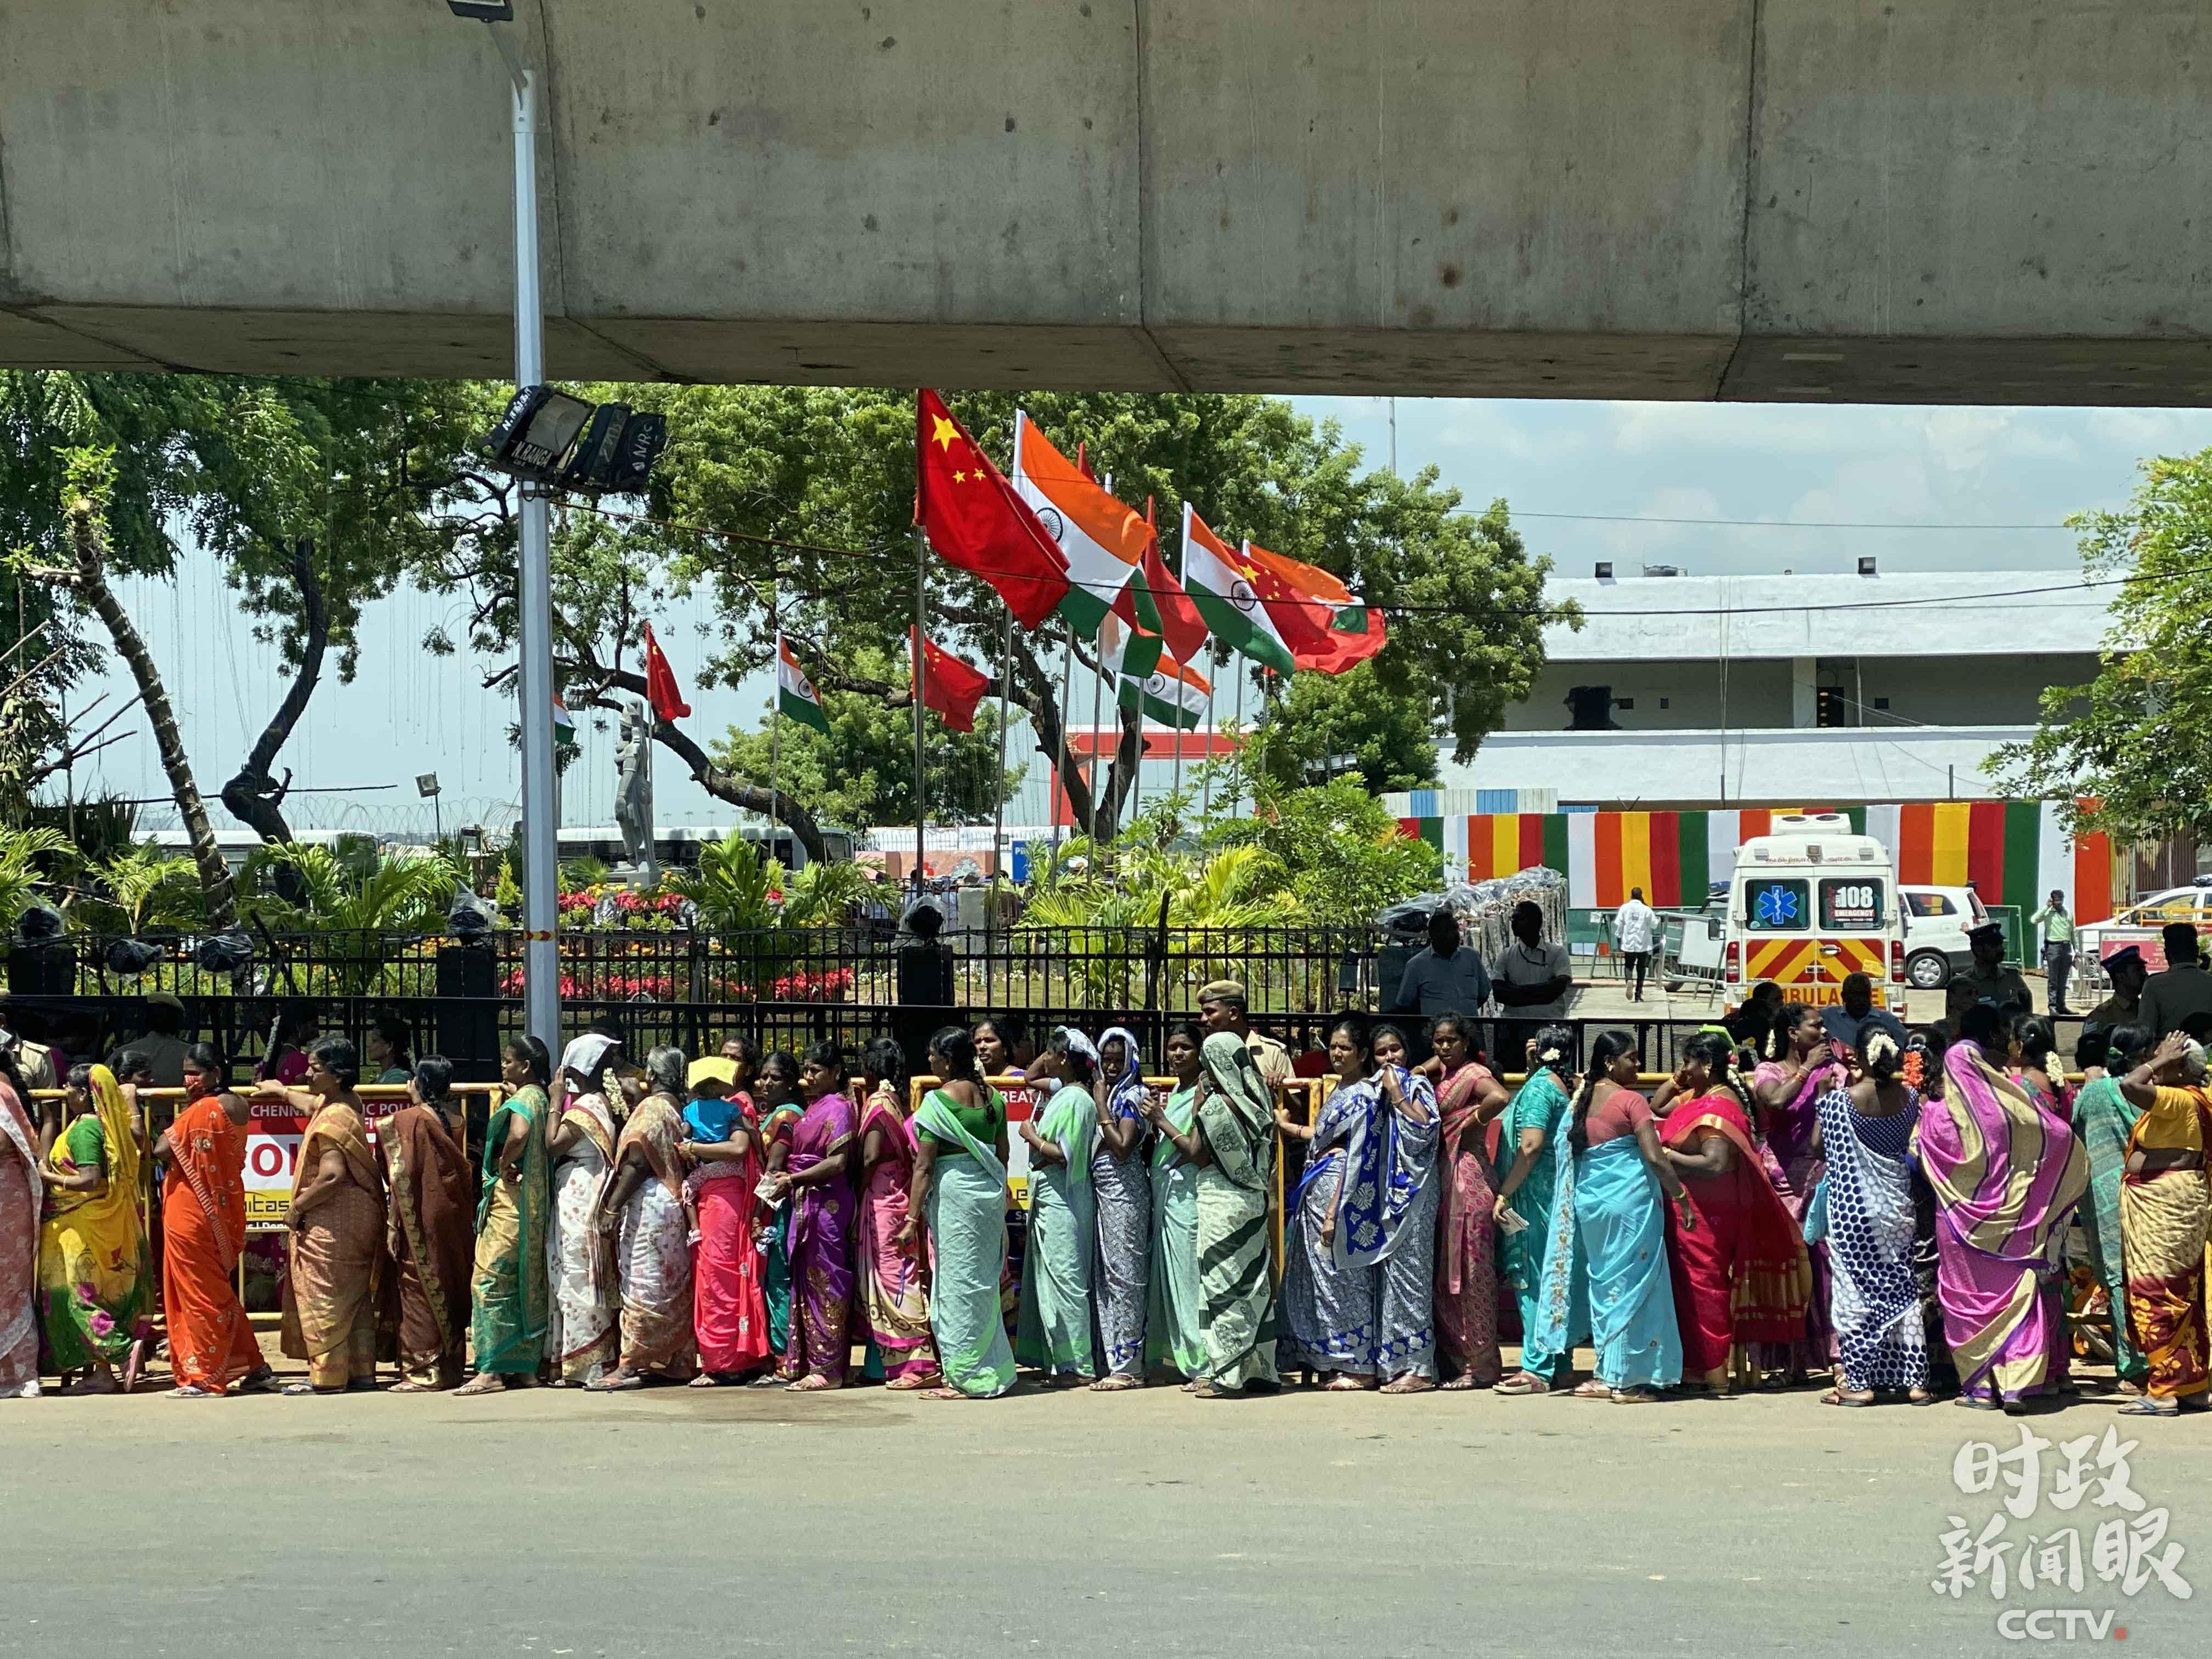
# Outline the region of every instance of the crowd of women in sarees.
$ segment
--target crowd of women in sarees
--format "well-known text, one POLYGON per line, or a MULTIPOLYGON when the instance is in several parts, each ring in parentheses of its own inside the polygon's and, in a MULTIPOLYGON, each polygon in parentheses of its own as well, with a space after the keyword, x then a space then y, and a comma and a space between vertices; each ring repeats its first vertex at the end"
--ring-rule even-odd
MULTIPOLYGON (((514 1041, 474 1164, 446 1061, 416 1066, 406 1106, 367 1133, 350 1044, 325 1038, 306 1050, 297 1086, 265 1081, 249 1092, 307 1115, 290 1203, 282 1348, 307 1368, 287 1394, 369 1389, 395 1364, 398 1391, 488 1394, 543 1382, 616 1392, 666 1382, 835 1389, 855 1379, 946 1401, 1003 1395, 1025 1368, 1040 1385, 1123 1390, 1172 1377, 1203 1398, 1267 1392, 1301 1375, 1330 1391, 1473 1389, 1633 1403, 1817 1379, 1830 1406, 1932 1401, 2014 1411, 2075 1393, 2064 1247, 2076 1219, 2110 1314, 2124 1410, 2162 1417, 2207 1403, 2205 1146, 2212 1120, 2203 1048, 2130 1027, 2083 1041, 2080 1091, 2068 1089, 2047 1023, 1967 1008, 1950 1042, 1866 1021, 1852 1048, 1831 1042, 1814 1009, 1783 1006, 1756 1057, 1717 1028, 1695 1035, 1648 1098, 1634 1039, 1549 1026, 1526 1042, 1517 1089, 1480 1054, 1479 1026, 1448 1015, 1419 1036, 1351 1017, 1328 1032, 1327 1072, 1306 1099, 1271 1088, 1237 1020, 1170 1029, 1153 1073, 1133 1030, 1057 1030, 1019 1079, 1030 1110, 1011 1110, 961 1025, 931 1039, 928 1086, 910 1092, 902 1051, 882 1039, 854 1059, 830 1043, 763 1056, 740 1038, 699 1059, 662 1047, 633 1066, 613 1036, 587 1033, 553 1062, 532 1039, 514 1041), (1009 1150, 1027 1151, 1026 1247, 1009 1310, 1009 1150)), ((42 1369, 78 1392, 129 1387, 157 1310, 130 1096, 104 1067, 82 1068, 39 1110, 0 1054, 0 1397, 36 1394, 42 1369)), ((164 1244, 158 1285, 178 1396, 210 1397, 273 1385, 237 1293, 248 1099, 203 1048, 186 1062, 185 1103, 155 1145, 164 1244)))

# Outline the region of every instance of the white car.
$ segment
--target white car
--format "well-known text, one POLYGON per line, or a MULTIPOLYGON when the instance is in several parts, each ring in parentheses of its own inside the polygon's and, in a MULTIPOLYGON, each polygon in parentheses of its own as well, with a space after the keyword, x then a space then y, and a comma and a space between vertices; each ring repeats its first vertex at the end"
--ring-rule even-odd
POLYGON ((2202 940, 2212 937, 2212 878, 2200 878, 2197 884, 2163 890, 2141 898, 2104 921, 2079 926, 2074 948, 2076 974, 2087 986, 2101 986, 2106 982, 2100 964, 2104 955, 2127 944, 2138 946, 2148 971, 2158 972, 2166 966, 2161 934, 2164 926, 2178 921, 2193 925, 2202 940))
POLYGON ((1966 933, 1990 920, 1988 912, 1972 887, 1928 886, 1900 886, 1908 921, 1905 945, 1905 978, 1915 989, 1937 989, 1948 983, 1954 971, 1965 969, 1971 963, 1971 947, 1966 933))

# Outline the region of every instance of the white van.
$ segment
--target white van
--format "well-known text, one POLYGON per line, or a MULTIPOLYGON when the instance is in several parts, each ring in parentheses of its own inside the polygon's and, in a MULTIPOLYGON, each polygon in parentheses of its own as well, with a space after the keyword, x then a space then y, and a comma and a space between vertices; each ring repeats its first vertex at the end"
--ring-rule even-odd
POLYGON ((1738 850, 1729 893, 1723 963, 1723 981, 1736 993, 1761 981, 1774 981, 1788 1000, 1819 1006, 1839 1003, 1842 981, 1852 972, 1865 973, 1872 982, 1875 1006, 1902 1008, 1905 987, 1905 927, 1899 916, 1892 856, 1878 840, 1854 831, 1848 816, 1830 814, 1777 814, 1770 834, 1746 841, 1738 850))

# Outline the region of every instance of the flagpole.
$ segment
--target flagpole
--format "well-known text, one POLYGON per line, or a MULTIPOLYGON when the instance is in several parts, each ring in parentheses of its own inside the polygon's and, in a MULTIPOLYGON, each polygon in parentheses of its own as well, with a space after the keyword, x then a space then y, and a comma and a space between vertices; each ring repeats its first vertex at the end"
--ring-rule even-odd
POLYGON ((1102 817, 1102 799, 1104 780, 1099 735, 1103 678, 1103 653, 1102 646, 1094 672, 1094 690, 1091 733, 1092 765, 1091 773, 1091 816, 1089 834, 1094 840, 1098 839, 1102 817))
POLYGON ((771 704, 771 759, 769 801, 765 850, 772 858, 775 852, 776 827, 779 821, 778 796, 780 766, 780 738, 783 639, 779 628, 776 633, 776 682, 771 704))
MULTIPOLYGON (((1075 704, 1075 630, 1070 623, 1060 623, 1066 630, 1066 648, 1060 658, 1060 799, 1068 804, 1068 827, 1075 827, 1075 796, 1068 793, 1068 774, 1075 766, 1075 742, 1068 735, 1068 712, 1075 704)), ((1060 852, 1060 806, 1053 808, 1053 852, 1060 852)))
POLYGON ((1004 621, 1002 637, 1002 663, 997 773, 993 784, 995 809, 994 817, 993 885, 994 891, 1004 872, 1004 791, 1008 738, 1008 710, 1011 690, 1013 615, 1009 606, 1004 621))
POLYGON ((927 543, 923 532, 918 528, 915 533, 916 553, 915 628, 914 654, 914 719, 915 771, 916 862, 913 883, 915 893, 921 892, 926 860, 926 818, 923 704, 926 669, 922 642, 924 637, 927 543))
POLYGON ((1209 671, 1207 702, 1205 720, 1205 748, 1206 769, 1201 774, 1202 786, 1201 823, 1209 817, 1213 738, 1217 731, 1214 710, 1215 689, 1219 671, 1212 660, 1212 653, 1210 650, 1206 653, 1209 671))
MULTIPOLYGON (((1237 732, 1237 751, 1240 760, 1240 780, 1241 776, 1241 758, 1244 744, 1243 725, 1243 708, 1246 672, 1240 668, 1237 675, 1235 703, 1235 712, 1232 718, 1233 726, 1237 732)), ((1237 811, 1242 800, 1241 787, 1238 794, 1233 799, 1231 806, 1231 815, 1232 818, 1237 816, 1237 811)))

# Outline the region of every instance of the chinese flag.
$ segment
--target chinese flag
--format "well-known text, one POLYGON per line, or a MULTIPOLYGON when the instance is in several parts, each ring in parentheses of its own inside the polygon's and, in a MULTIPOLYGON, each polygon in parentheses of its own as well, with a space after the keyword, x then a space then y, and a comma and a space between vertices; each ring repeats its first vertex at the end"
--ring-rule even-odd
POLYGON ((991 687, 991 677, 922 637, 918 629, 909 628, 910 638, 920 658, 921 696, 925 707, 938 713, 950 731, 965 732, 973 732, 975 709, 991 687))
POLYGON ((1281 594, 1263 596, 1269 614, 1299 668, 1338 674, 1378 653, 1388 641, 1382 611, 1366 606, 1328 572, 1246 543, 1246 556, 1282 584, 1281 594))
POLYGON ((1068 568, 1053 536, 954 418, 938 393, 925 388, 918 392, 916 522, 941 558, 989 582, 1024 627, 1034 629, 1050 616, 1069 590, 1068 568))
POLYGON ((669 722, 690 715, 692 709, 684 700, 671 665, 658 643, 649 623, 643 629, 647 698, 658 720, 669 722))

